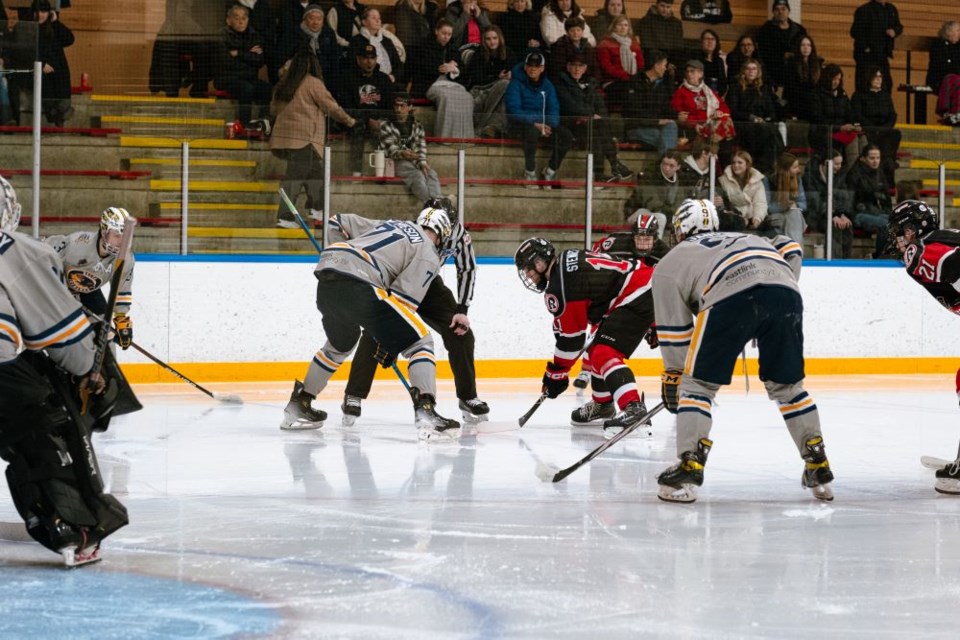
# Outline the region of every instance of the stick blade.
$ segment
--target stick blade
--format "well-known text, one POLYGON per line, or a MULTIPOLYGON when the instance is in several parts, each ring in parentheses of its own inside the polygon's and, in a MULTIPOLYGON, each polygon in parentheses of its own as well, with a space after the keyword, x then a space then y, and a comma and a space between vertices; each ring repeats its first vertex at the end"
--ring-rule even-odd
POLYGON ((538 461, 535 471, 535 475, 543 482, 548 483, 557 482, 557 476, 560 470, 557 467, 538 461))
POLYGON ((213 396, 215 400, 225 403, 230 404, 244 404, 243 399, 239 395, 233 394, 225 394, 213 392, 213 396))
POLYGON ((954 463, 954 461, 931 456, 921 456, 921 464, 926 468, 938 470, 954 463))

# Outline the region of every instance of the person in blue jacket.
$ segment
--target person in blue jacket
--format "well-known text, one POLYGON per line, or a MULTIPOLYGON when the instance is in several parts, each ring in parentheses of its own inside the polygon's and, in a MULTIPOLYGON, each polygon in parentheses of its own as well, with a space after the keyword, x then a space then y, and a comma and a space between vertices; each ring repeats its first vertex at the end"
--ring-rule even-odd
MULTIPOLYGON (((525 181, 537 181, 536 154, 538 144, 544 139, 551 148, 550 163, 542 170, 542 180, 554 182, 556 173, 572 143, 572 132, 561 124, 559 101, 553 84, 544 75, 545 59, 542 53, 532 52, 527 55, 523 63, 515 66, 504 98, 511 136, 522 140, 525 160, 525 181)), ((527 188, 536 189, 538 185, 526 184, 527 188)), ((551 185, 545 184, 544 189, 550 189, 551 185)))

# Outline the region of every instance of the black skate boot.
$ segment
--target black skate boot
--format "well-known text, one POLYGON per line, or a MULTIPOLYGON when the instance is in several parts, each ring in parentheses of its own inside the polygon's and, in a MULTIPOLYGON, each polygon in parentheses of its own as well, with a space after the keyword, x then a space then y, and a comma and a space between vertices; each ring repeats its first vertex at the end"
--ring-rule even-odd
POLYGON ((817 436, 808 440, 804 443, 808 453, 803 458, 806 462, 802 478, 802 486, 810 489, 816 499, 826 501, 833 501, 833 495, 832 490, 829 485, 834 477, 825 453, 822 436, 817 436))
POLYGON ((417 387, 411 387, 410 393, 413 400, 415 411, 415 423, 419 430, 419 439, 426 441, 456 441, 460 435, 460 425, 457 421, 440 416, 435 409, 435 398, 429 394, 421 394, 417 387))
POLYGON ((350 427, 354 425, 357 419, 361 414, 361 404, 362 398, 353 395, 345 394, 343 402, 341 406, 342 412, 342 426, 350 427))
POLYGON ((680 462, 667 469, 658 476, 657 480, 660 487, 658 494, 659 499, 670 502, 693 503, 697 498, 697 487, 702 486, 704 475, 704 467, 713 442, 707 438, 703 438, 698 442, 697 450, 684 452, 681 456, 680 462))
POLYGON ((296 380, 290 400, 284 411, 284 418, 279 427, 283 430, 303 430, 318 429, 322 427, 327 416, 324 411, 313 409, 311 403, 315 398, 305 392, 300 381, 296 380))
POLYGON ((954 495, 960 495, 960 460, 951 463, 936 471, 936 479, 935 490, 940 493, 954 495))
POLYGON ((477 423, 489 420, 489 406, 484 402, 476 398, 465 400, 459 399, 459 407, 461 411, 464 422, 471 423, 477 423))
POLYGON ((627 428, 639 423, 640 426, 634 429, 634 433, 646 437, 652 436, 652 432, 650 429, 652 422, 646 418, 648 412, 645 405, 644 395, 641 394, 640 400, 629 403, 621 414, 603 422, 604 437, 610 438, 627 428))
POLYGON ((603 424, 607 420, 614 418, 616 414, 615 404, 611 401, 606 403, 598 403, 594 401, 590 401, 572 412, 571 417, 571 425, 577 427, 583 427, 603 424))

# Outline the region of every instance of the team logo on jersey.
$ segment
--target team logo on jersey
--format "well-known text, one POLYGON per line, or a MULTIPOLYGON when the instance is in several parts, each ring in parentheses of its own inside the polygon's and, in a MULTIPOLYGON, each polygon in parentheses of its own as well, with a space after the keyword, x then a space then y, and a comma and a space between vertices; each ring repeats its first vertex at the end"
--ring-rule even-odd
POLYGON ((13 238, 5 233, 0 232, 0 255, 4 254, 15 242, 13 238))
POLYGON ((904 255, 904 262, 908 265, 912 263, 914 258, 916 255, 918 248, 916 244, 911 244, 907 246, 904 255))
POLYGON ((79 293, 90 293, 99 289, 103 285, 103 280, 85 271, 73 270, 66 273, 66 278, 68 287, 71 291, 79 293))
POLYGON ((601 248, 605 251, 609 250, 613 245, 614 243, 614 239, 609 237, 602 241, 601 248))
POLYGON ((558 298, 553 294, 545 294, 544 298, 547 309, 552 314, 556 313, 560 309, 560 304, 558 298))

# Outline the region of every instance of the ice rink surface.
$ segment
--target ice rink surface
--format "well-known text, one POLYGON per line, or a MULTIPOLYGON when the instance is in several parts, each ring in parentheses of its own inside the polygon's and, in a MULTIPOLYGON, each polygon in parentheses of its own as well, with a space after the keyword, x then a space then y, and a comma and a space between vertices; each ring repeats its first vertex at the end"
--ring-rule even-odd
MULTIPOLYGON (((533 473, 538 460, 566 468, 602 442, 599 429, 571 429, 568 415, 577 405, 574 393, 546 402, 523 430, 491 435, 463 435, 457 444, 418 443, 409 400, 397 381, 378 381, 355 428, 340 427, 341 383, 333 383, 316 404, 331 414, 321 431, 281 432, 278 427, 291 385, 211 385, 217 391, 241 394, 244 406, 220 404, 182 384, 137 387, 146 410, 119 419, 94 441, 109 489, 128 506, 131 524, 105 541, 103 562, 73 570, 62 569, 58 556, 25 538, 4 486, 0 503, 0 638, 605 638, 958 638, 960 599, 960 498, 935 494, 933 471, 920 467, 919 456, 956 457, 960 420, 952 376, 811 378, 807 386, 820 408, 826 447, 836 478, 834 503, 819 503, 800 487, 802 463, 775 408, 755 378, 747 395, 742 380, 719 395, 705 485, 692 506, 659 502, 655 476, 675 459, 672 415, 657 415, 652 438, 629 437, 559 484, 543 483, 533 473)), ((526 411, 538 395, 538 381, 479 381, 495 421, 513 420, 526 411)), ((451 383, 441 383, 438 410, 458 417, 451 383)), ((640 379, 652 405, 659 401, 658 380, 640 379)))

